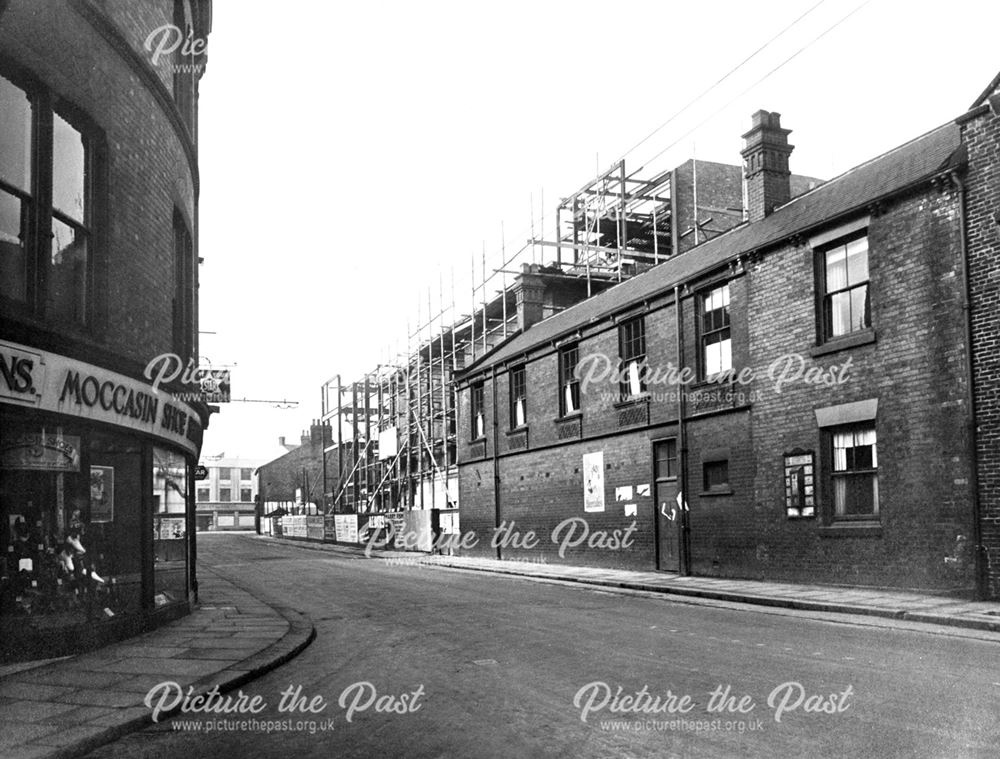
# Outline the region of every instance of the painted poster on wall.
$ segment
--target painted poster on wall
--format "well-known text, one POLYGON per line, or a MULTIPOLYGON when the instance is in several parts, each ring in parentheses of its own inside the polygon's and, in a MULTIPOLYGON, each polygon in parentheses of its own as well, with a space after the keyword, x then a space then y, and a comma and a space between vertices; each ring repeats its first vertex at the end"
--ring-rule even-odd
POLYGON ((583 455, 584 505, 584 512, 605 512, 604 473, 603 450, 583 455))
POLYGON ((90 522, 114 522, 114 468, 106 466, 90 466, 90 522))

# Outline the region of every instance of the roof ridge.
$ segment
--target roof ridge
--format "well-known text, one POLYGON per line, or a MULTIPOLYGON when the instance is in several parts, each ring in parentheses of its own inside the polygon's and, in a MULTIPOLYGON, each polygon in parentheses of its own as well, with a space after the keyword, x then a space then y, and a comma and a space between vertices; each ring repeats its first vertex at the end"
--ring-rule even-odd
POLYGON ((954 124, 954 120, 952 119, 913 138, 844 171, 840 174, 805 192, 791 199, 786 203, 773 209, 772 214, 786 208, 820 190, 826 188, 861 169, 885 158, 933 134, 954 124))

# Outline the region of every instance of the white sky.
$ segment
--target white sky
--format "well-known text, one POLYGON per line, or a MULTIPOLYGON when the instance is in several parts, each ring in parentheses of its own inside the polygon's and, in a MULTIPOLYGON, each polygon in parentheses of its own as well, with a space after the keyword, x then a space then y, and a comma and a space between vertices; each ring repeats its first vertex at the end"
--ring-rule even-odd
MULTIPOLYGON (((440 2, 216 1, 200 100, 201 256, 200 324, 202 355, 216 365, 233 365, 234 398, 297 400, 298 409, 282 411, 267 404, 231 403, 212 418, 203 453, 268 458, 278 455, 277 436, 296 438, 320 412, 320 385, 332 375, 359 378, 405 344, 406 330, 426 308, 428 288, 436 309, 441 278, 449 301, 453 269, 460 312, 469 313, 472 258, 480 272, 484 242, 490 268, 499 266, 502 223, 508 252, 523 245, 544 210, 546 238, 553 239, 555 204, 603 171, 775 35, 816 4, 817 0, 681 2, 508 0, 502 3, 440 2)), ((796 148, 790 160, 793 172, 826 179, 962 114, 997 72, 1000 4, 987 1, 826 0, 699 102, 625 157, 629 172, 644 166, 643 177, 695 157, 736 164, 752 111, 778 110, 796 148), (806 49, 758 85, 759 80, 806 45, 806 49), (857 7, 863 7, 816 42, 812 41, 857 7)))

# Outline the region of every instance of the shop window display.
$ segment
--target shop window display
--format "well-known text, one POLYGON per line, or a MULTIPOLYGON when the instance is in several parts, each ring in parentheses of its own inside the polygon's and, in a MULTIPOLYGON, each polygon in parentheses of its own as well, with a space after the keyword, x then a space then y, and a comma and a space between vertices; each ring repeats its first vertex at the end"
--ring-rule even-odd
POLYGON ((156 446, 153 450, 153 510, 154 604, 158 606, 187 599, 187 553, 186 520, 188 497, 188 469, 183 455, 156 446))
POLYGON ((133 443, 86 438, 82 431, 71 426, 19 425, 5 422, 0 441, 0 544, 4 549, 0 562, 0 628, 6 646, 14 640, 111 619, 141 607, 141 565, 138 550, 129 551, 130 523, 139 524, 139 448, 133 443))

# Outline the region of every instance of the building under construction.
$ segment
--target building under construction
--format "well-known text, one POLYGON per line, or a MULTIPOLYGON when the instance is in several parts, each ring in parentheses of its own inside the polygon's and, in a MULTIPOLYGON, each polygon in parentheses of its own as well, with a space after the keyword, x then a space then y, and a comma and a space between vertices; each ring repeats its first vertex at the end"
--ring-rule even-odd
MULTIPOLYGON (((623 160, 561 201, 556 208, 554 239, 531 238, 513 254, 501 253, 499 267, 487 268, 486 257, 472 263, 473 285, 465 294, 456 294, 453 282, 446 296, 443 281, 436 296, 428 295, 426 309, 408 335, 408 344, 396 359, 358 378, 333 377, 322 386, 322 420, 332 424, 335 437, 328 451, 344 476, 325 483, 325 509, 327 514, 369 514, 457 508, 460 500, 456 459, 456 407, 455 374, 528 326, 673 257, 743 222, 743 180, 740 166, 690 160, 671 170, 643 179, 642 169, 629 173, 623 160)), ((812 180, 793 176, 793 194, 807 190, 812 180)))

